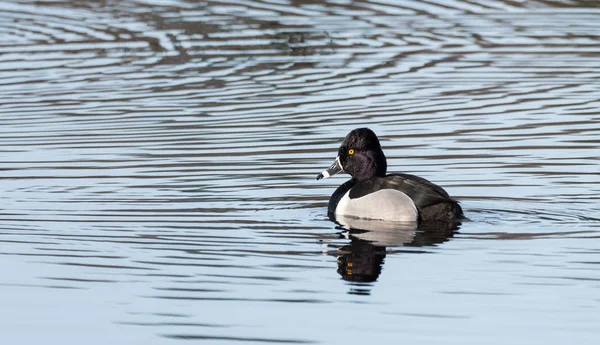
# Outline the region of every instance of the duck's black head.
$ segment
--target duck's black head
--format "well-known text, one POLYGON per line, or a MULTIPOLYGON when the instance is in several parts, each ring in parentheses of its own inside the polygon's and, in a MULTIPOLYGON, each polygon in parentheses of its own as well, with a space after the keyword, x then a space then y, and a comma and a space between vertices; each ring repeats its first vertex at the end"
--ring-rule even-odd
POLYGON ((358 128, 351 131, 346 137, 339 148, 336 160, 330 168, 319 175, 317 179, 331 176, 342 171, 351 175, 354 180, 361 181, 367 180, 375 177, 382 177, 386 175, 387 167, 386 158, 381 148, 379 140, 373 131, 367 128, 358 128))

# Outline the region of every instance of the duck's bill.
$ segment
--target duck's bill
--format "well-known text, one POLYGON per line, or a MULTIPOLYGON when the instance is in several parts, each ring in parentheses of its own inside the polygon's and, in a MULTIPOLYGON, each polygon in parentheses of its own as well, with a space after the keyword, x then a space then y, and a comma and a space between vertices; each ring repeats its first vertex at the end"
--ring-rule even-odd
POLYGON ((329 168, 325 170, 317 176, 317 180, 323 179, 324 178, 328 178, 343 171, 343 169, 340 163, 339 156, 338 156, 333 163, 329 168))

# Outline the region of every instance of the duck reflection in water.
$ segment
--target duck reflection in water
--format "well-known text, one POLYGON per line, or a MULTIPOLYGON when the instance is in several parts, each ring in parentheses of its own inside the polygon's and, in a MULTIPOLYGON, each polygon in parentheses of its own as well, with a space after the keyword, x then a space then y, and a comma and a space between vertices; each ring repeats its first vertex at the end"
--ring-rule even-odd
MULTIPOLYGON (((337 252, 338 272, 344 280, 354 283, 348 293, 355 294, 370 294, 370 283, 376 281, 380 276, 384 262, 389 247, 415 247, 428 246, 445 242, 450 239, 458 228, 459 223, 424 223, 418 224, 414 222, 393 222, 370 220, 341 216, 334 217, 330 213, 330 219, 341 225, 337 228, 342 230, 341 235, 350 240, 349 244, 339 248, 337 252)), ((394 252, 400 251, 397 248, 394 252)), ((419 253, 414 251, 410 253, 419 253)))
POLYGON ((357 128, 349 132, 338 149, 338 154, 331 166, 316 176, 318 180, 327 178, 343 172, 350 175, 351 179, 339 186, 331 196, 328 205, 328 214, 344 228, 348 230, 351 244, 341 248, 338 260, 338 271, 345 280, 356 282, 373 282, 378 278, 386 253, 386 247, 413 246, 420 246, 443 242, 452 236, 453 227, 465 217, 460 204, 455 200, 441 187, 422 177, 403 173, 387 174, 387 160, 377 136, 370 128, 357 128))

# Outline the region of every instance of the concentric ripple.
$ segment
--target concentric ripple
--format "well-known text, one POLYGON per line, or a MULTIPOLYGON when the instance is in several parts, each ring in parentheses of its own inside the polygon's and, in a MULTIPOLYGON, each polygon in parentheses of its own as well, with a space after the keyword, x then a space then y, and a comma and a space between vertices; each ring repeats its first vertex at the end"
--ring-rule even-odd
POLYGON ((0 210, 0 262, 4 278, 0 284, 0 304, 6 312, 0 332, 9 343, 61 342, 66 343, 178 343, 184 340, 209 343, 361 343, 375 339, 424 343, 506 343, 534 337, 547 344, 562 338, 581 344, 597 344, 598 300, 600 153, 600 5, 594 1, 520 1, 500 0, 386 1, 249 1, 145 1, 7 0, 0 5, 0 177, 3 200, 0 210), (414 232, 398 234, 351 234, 326 219, 327 199, 343 177, 316 182, 314 177, 334 159, 339 143, 350 129, 369 125, 381 137, 390 170, 416 174, 440 184, 461 202, 469 219, 457 232, 414 232))

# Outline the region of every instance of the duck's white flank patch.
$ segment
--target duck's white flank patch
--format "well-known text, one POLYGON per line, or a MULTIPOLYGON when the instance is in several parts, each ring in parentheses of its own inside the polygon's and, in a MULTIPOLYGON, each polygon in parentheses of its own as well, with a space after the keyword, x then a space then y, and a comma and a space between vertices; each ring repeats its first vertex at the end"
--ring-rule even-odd
POLYGON ((348 191, 341 199, 336 207, 335 214, 353 217, 380 220, 406 222, 413 222, 418 220, 418 212, 414 203, 406 194, 398 190, 392 189, 383 189, 378 191, 374 192, 360 198, 350 199, 348 191))

